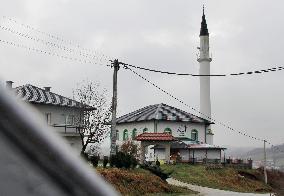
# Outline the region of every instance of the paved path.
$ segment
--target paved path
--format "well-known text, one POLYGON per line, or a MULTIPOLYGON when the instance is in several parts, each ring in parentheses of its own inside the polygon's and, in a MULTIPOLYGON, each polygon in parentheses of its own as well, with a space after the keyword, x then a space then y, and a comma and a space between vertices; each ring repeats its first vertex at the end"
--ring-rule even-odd
POLYGON ((270 194, 264 194, 246 193, 241 193, 237 192, 227 191, 216 189, 199 186, 186 183, 182 182, 172 178, 167 179, 167 181, 170 184, 183 187, 186 187, 194 191, 200 192, 199 193, 199 195, 202 196, 270 196, 270 194))

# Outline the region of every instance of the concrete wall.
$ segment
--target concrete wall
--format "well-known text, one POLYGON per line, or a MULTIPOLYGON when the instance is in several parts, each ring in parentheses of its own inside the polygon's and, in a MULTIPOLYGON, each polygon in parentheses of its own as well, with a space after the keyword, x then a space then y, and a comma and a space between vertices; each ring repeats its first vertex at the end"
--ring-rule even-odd
MULTIPOLYGON (((216 149, 209 149, 211 150, 207 150, 207 158, 209 159, 220 159, 220 150, 216 149)), ((194 158, 201 159, 202 159, 206 158, 206 150, 204 149, 195 149, 194 152, 194 158)), ((193 150, 190 150, 190 158, 193 158, 193 150)))
MULTIPOLYGON (((170 128, 172 131, 172 135, 175 137, 184 137, 191 138, 191 131, 195 129, 196 130, 198 131, 198 141, 205 143, 205 125, 203 124, 192 123, 184 122, 180 122, 162 121, 158 121, 157 124, 157 132, 160 133, 164 132, 165 128, 170 128), (181 133, 185 130, 184 126, 186 126, 187 127, 185 133, 184 131, 184 135, 181 133)), ((133 129, 137 128, 137 135, 141 134, 142 133, 144 128, 148 128, 148 132, 154 132, 154 121, 147 121, 143 122, 127 123, 117 125, 117 130, 119 130, 119 137, 118 141, 122 141, 123 139, 123 132, 126 128, 128 131, 129 139, 131 138, 133 129)))
POLYGON ((154 154, 155 152, 155 161, 156 159, 161 160, 165 160, 165 149, 155 149, 154 154))
POLYGON ((137 129, 137 135, 141 134, 142 133, 144 128, 147 128, 149 133, 152 132, 154 132, 154 121, 147 121, 143 122, 127 123, 122 124, 118 124, 116 128, 119 132, 119 136, 118 140, 121 141, 123 141, 123 133, 126 128, 128 130, 129 140, 132 136, 132 133, 133 129, 137 129))
POLYGON ((191 138, 191 131, 195 129, 196 130, 198 131, 198 141, 205 143, 205 125, 203 124, 192 123, 186 122, 179 122, 163 121, 159 121, 157 125, 157 132, 165 132, 163 131, 167 128, 170 128, 172 131, 172 135, 175 137, 183 137, 191 138), (186 125, 186 131, 183 133, 184 130, 186 125), (184 133, 184 136, 183 135, 184 133))
POLYGON ((180 155, 182 159, 182 161, 188 161, 189 159, 189 150, 187 149, 181 149, 180 151, 180 155))
POLYGON ((64 107, 49 105, 35 104, 31 104, 32 106, 40 112, 43 122, 46 123, 54 128, 55 131, 65 138, 74 150, 78 153, 81 151, 82 147, 81 139, 79 134, 77 133, 75 128, 67 128, 65 134, 65 128, 63 127, 53 127, 53 125, 56 124, 62 124, 60 125, 71 124, 76 118, 78 121, 80 114, 79 109, 77 108, 64 107), (47 119, 47 114, 50 114, 50 119, 47 119))
MULTIPOLYGON (((78 108, 63 107, 50 105, 32 104, 42 115, 43 116, 41 116, 44 122, 52 126, 55 124, 62 124, 60 125, 68 124, 72 124, 72 120, 73 122, 75 119, 75 117, 78 121, 80 114, 80 112, 78 108), (47 115, 50 114, 50 120, 47 120, 47 115)), ((59 132, 65 132, 65 129, 66 128, 60 127, 55 127, 54 129, 59 132)), ((76 132, 76 129, 74 128, 67 128, 66 131, 72 133, 76 132)))

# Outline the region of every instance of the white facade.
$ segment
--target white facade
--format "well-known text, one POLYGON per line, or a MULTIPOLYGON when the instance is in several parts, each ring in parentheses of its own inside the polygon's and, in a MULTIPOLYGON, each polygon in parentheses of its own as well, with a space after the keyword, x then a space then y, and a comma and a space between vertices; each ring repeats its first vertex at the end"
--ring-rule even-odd
POLYGON ((75 121, 79 119, 80 114, 79 109, 74 107, 67 107, 50 105, 42 104, 30 104, 41 113, 43 121, 48 125, 54 128, 55 131, 65 138, 74 150, 79 153, 81 151, 82 147, 81 138, 75 128, 66 127, 65 125, 71 126, 75 124, 75 121))
POLYGON ((162 133, 170 129, 171 130, 171 134, 175 137, 194 139, 192 137, 192 131, 197 131, 197 136, 196 141, 198 141, 201 143, 206 143, 205 130, 206 125, 205 124, 197 123, 183 122, 167 121, 143 121, 141 122, 135 122, 119 124, 117 125, 118 135, 119 138, 117 138, 118 144, 121 144, 123 140, 128 140, 124 137, 126 130, 128 134, 128 139, 132 138, 133 130, 137 129, 136 135, 143 133, 143 130, 147 130, 148 133, 162 133))

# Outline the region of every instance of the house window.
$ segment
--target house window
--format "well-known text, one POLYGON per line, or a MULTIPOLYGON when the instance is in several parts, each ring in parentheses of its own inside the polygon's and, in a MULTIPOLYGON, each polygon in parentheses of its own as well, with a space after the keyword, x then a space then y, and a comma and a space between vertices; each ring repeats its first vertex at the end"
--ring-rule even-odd
POLYGON ((198 141, 198 131, 195 129, 194 128, 191 132, 191 139, 194 141, 198 141))
POLYGON ((50 125, 51 125, 51 113, 45 113, 46 121, 47 124, 50 125))
POLYGON ((144 128, 143 131, 143 133, 147 133, 148 132, 148 128, 144 128))
POLYGON ((119 140, 119 130, 116 130, 116 140, 119 140))
POLYGON ((137 129, 135 127, 132 132, 132 139, 134 140, 136 138, 137 134, 137 129))
POLYGON ((164 133, 172 134, 172 130, 169 128, 165 128, 164 133))
POLYGON ((67 124, 70 125, 74 125, 75 123, 75 116, 73 115, 68 115, 68 117, 67 124))
POLYGON ((126 128, 123 133, 123 140, 125 140, 123 141, 128 140, 128 130, 126 128))

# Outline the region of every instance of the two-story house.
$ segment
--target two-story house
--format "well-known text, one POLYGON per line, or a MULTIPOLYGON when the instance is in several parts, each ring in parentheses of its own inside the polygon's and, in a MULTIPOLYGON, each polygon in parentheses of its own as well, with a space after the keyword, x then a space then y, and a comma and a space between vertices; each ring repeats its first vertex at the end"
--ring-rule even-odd
POLYGON ((67 139, 68 143, 78 152, 82 149, 82 140, 80 136, 79 132, 82 127, 81 123, 82 113, 82 108, 84 108, 80 102, 74 100, 55 93, 51 92, 51 87, 40 88, 30 84, 25 85, 12 88, 12 81, 6 81, 6 87, 11 90, 16 94, 16 97, 23 101, 28 103, 38 110, 41 117, 46 124, 54 128, 54 130, 62 136, 67 139))

